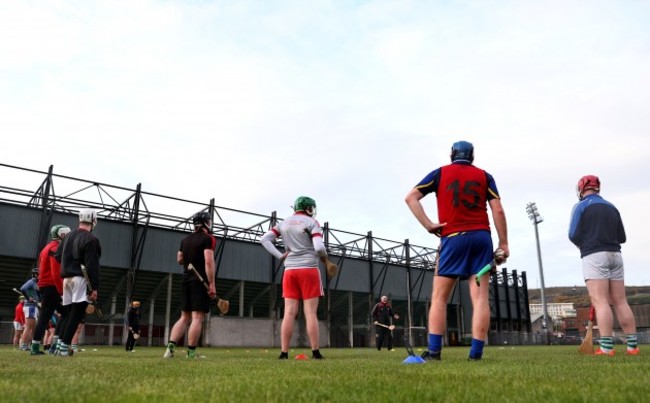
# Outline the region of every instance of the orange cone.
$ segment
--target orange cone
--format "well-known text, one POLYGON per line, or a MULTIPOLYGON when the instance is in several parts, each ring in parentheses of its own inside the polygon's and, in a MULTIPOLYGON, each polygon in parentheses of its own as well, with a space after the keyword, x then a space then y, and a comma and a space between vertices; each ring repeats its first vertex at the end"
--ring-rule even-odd
POLYGON ((304 354, 300 353, 302 354, 297 354, 295 358, 297 360, 308 360, 308 357, 304 354))

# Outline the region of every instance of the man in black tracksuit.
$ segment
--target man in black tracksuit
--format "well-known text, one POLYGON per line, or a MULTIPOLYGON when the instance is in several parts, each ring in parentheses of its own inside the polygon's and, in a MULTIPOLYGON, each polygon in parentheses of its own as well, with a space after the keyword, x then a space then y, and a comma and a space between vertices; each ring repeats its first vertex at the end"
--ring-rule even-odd
POLYGON ((126 343, 126 351, 128 352, 132 351, 137 337, 139 338, 139 326, 140 314, 139 310, 140 306, 140 301, 133 301, 130 309, 127 316, 128 331, 128 335, 126 343))
POLYGON ((79 227, 67 235, 62 243, 57 249, 55 256, 61 263, 61 275, 63 279, 62 312, 62 322, 60 343, 54 355, 66 356, 71 355, 70 345, 80 322, 83 318, 86 308, 90 302, 95 302, 98 297, 99 278, 101 249, 99 241, 91 232, 97 225, 97 212, 90 209, 82 209, 79 213, 79 227))
POLYGON ((387 347, 389 351, 393 349, 393 341, 392 330, 388 327, 392 325, 392 319, 398 320, 399 316, 393 313, 391 305, 388 302, 388 296, 382 296, 380 302, 374 306, 371 314, 375 322, 376 334, 376 345, 378 350, 380 351, 385 337, 387 340, 387 347))

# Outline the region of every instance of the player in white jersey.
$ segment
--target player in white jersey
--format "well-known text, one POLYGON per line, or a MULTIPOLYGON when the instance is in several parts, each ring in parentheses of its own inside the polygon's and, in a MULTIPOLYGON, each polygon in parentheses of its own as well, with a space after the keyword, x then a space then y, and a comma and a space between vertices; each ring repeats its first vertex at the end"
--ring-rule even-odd
POLYGON ((319 350, 319 328, 317 314, 319 299, 324 293, 318 264, 319 260, 324 262, 327 257, 327 252, 323 241, 321 225, 315 220, 316 210, 316 202, 308 197, 302 196, 297 198, 293 206, 294 214, 281 222, 261 237, 261 242, 265 249, 278 259, 284 260, 285 270, 282 282, 285 309, 281 329, 281 350, 280 359, 288 359, 288 352, 300 301, 303 300, 303 309, 306 321, 306 327, 312 351, 312 358, 317 359, 323 358, 319 350), (286 250, 283 254, 275 247, 274 242, 278 237, 282 237, 286 250))

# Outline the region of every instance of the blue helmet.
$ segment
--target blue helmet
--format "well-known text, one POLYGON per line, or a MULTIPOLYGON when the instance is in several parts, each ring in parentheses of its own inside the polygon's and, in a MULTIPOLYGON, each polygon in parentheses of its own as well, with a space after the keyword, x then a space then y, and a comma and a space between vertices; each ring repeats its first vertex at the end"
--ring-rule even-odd
POLYGON ((452 144, 451 155, 451 161, 453 162, 461 160, 467 161, 471 163, 474 158, 474 149, 472 144, 466 141, 459 141, 452 144))

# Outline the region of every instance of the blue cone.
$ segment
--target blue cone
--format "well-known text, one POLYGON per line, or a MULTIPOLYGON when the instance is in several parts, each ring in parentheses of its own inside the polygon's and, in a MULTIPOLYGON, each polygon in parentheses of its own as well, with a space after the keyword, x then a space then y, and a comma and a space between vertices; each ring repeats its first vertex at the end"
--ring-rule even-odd
POLYGON ((403 362, 403 364, 421 364, 425 363, 425 360, 419 356, 409 355, 403 362))

